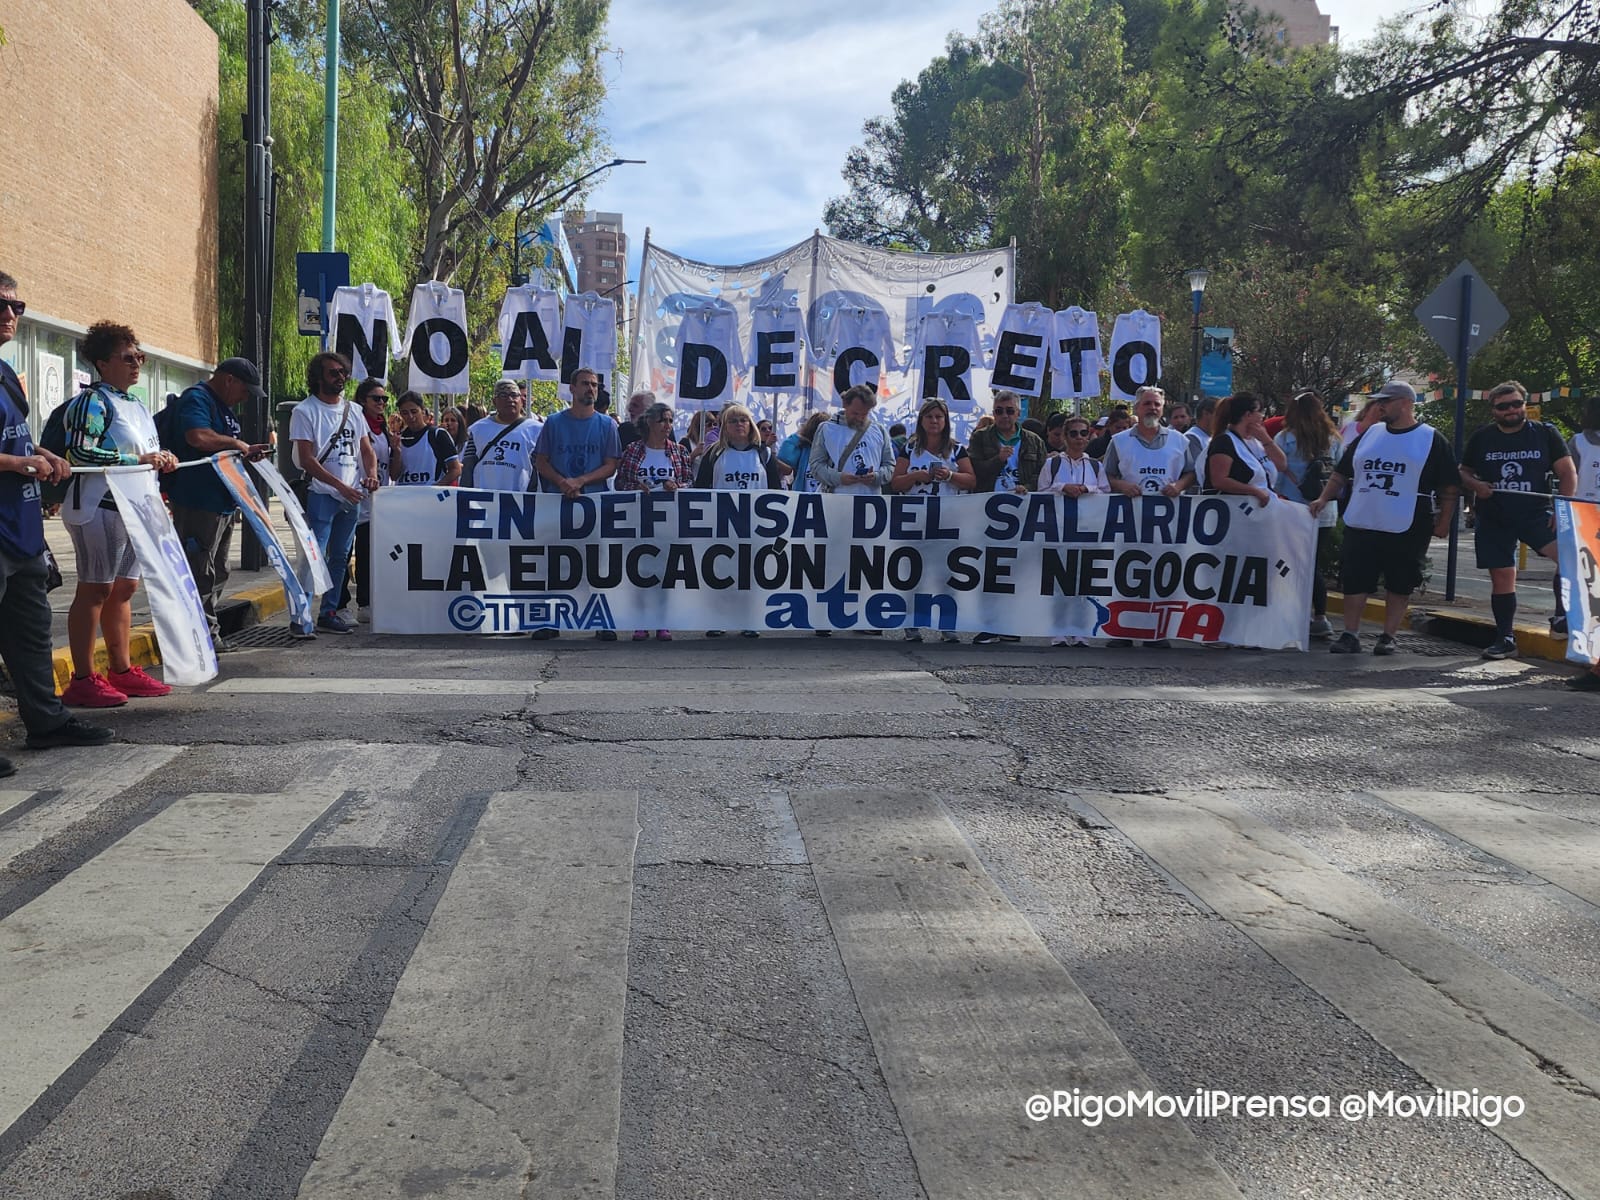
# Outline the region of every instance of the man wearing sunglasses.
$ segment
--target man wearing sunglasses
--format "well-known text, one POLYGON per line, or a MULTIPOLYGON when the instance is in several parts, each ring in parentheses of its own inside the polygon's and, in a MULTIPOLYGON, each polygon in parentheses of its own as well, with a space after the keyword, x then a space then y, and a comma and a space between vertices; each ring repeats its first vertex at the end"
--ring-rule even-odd
MULTIPOLYGON (((9 364, 0 359, 0 510, 0 655, 13 683, 28 747, 35 749, 69 745, 100 745, 111 740, 112 730, 70 717, 56 694, 52 657, 51 610, 47 594, 48 571, 39 484, 67 479, 70 469, 65 460, 33 444, 28 423, 29 405, 19 378, 9 364)), ((17 294, 17 280, 0 270, 0 347, 13 339, 26 306, 17 294)), ((0 778, 16 771, 10 760, 0 756, 0 778)))
MULTIPOLYGON (((1574 464, 1565 442, 1551 426, 1526 419, 1526 389, 1518 381, 1507 381, 1493 387, 1487 395, 1493 421, 1474 432, 1464 449, 1459 473, 1464 487, 1477 498, 1474 534, 1477 565, 1491 574, 1491 606, 1496 626, 1495 640, 1483 654, 1488 660, 1515 657, 1516 565, 1519 541, 1552 562, 1557 558, 1554 517, 1548 481, 1553 473, 1561 496, 1573 496, 1577 483, 1574 464)), ((1558 571, 1555 582, 1556 613, 1551 622, 1552 634, 1566 635, 1558 571)))
MULTIPOLYGON (((337 352, 321 352, 307 363, 307 396, 291 413, 290 432, 296 463, 308 478, 306 516, 333 583, 321 599, 316 630, 339 634, 353 634, 355 625, 341 617, 338 610, 363 499, 379 486, 377 462, 366 417, 343 396, 350 376, 350 362, 337 352)), ((297 637, 315 637, 314 629, 292 628, 297 637)))

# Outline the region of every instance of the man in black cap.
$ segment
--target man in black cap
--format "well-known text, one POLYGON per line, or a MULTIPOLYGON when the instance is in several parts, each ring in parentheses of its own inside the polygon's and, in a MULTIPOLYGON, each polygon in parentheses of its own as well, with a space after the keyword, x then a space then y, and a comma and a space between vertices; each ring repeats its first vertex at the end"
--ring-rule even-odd
MULTIPOLYGON (((198 468, 173 472, 168 478, 167 488, 175 531, 181 541, 202 602, 218 653, 232 649, 222 635, 215 607, 229 574, 227 563, 230 552, 236 502, 214 470, 198 468)), ((232 410, 250 396, 260 401, 265 395, 256 366, 247 359, 236 356, 219 363, 210 378, 189 388, 178 398, 172 424, 173 451, 182 462, 192 462, 219 453, 237 451, 253 462, 270 452, 268 444, 252 445, 240 439, 241 427, 232 410)))

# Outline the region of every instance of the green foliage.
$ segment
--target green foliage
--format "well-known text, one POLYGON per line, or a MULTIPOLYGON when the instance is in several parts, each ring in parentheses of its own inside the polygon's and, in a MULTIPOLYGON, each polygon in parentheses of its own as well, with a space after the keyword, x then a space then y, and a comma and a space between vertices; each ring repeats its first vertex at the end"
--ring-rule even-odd
MULTIPOLYGON (((271 48, 273 167, 278 179, 273 301, 271 394, 280 398, 302 394, 305 364, 319 348, 317 339, 296 333, 295 254, 321 249, 323 167, 323 81, 320 55, 284 37, 271 48)), ((362 71, 341 74, 339 147, 337 248, 350 253, 352 281, 372 281, 402 298, 412 271, 416 215, 390 135, 387 93, 362 71)), ((246 84, 244 4, 239 0, 205 0, 195 7, 219 35, 221 138, 219 172, 221 254, 218 295, 222 355, 232 354, 242 343, 244 143, 229 132, 241 129, 246 84)))
POLYGON ((1166 314, 1168 390, 1187 384, 1189 305, 1183 269, 1202 264, 1213 271, 1203 319, 1237 330, 1236 382, 1278 399, 1305 385, 1335 396, 1401 370, 1449 376, 1451 367, 1415 322, 1411 309, 1467 253, 1512 311, 1511 327, 1474 362, 1474 387, 1514 374, 1538 390, 1561 383, 1600 389, 1600 303, 1586 285, 1600 265, 1600 172, 1588 123, 1600 109, 1600 14, 1565 0, 1506 0, 1485 16, 1449 6, 1390 24, 1367 46, 1284 50, 1272 20, 1216 0, 1002 0, 975 40, 956 37, 917 79, 896 89, 892 116, 867 122, 864 143, 845 160, 846 193, 826 207, 832 232, 870 242, 943 252, 1019 242, 1019 299, 1166 314))
POLYGON ((605 85, 597 64, 608 6, 605 0, 479 0, 441 5, 434 0, 355 0, 345 21, 346 53, 387 87, 397 149, 406 161, 411 202, 421 212, 412 281, 454 280, 471 296, 481 294, 486 272, 504 271, 497 247, 510 238, 508 214, 531 201, 535 221, 577 195, 575 187, 543 193, 595 165, 605 149, 597 122, 605 85))

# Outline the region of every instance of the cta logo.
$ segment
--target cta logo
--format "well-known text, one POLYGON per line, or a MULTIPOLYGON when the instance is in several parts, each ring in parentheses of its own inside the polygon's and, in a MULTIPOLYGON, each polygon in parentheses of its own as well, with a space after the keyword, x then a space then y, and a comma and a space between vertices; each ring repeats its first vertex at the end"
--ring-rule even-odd
POLYGON ((615 621, 604 595, 594 595, 582 606, 572 595, 564 593, 522 593, 518 594, 472 595, 458 596, 450 601, 446 614, 452 625, 463 632, 516 633, 548 628, 578 631, 615 629, 615 621))
POLYGON ((1096 603, 1099 619, 1096 633, 1103 636, 1133 640, 1158 640, 1172 637, 1203 642, 1214 642, 1220 640, 1225 620, 1223 610, 1215 604, 1177 599, 1158 600, 1116 600, 1107 605, 1096 603))

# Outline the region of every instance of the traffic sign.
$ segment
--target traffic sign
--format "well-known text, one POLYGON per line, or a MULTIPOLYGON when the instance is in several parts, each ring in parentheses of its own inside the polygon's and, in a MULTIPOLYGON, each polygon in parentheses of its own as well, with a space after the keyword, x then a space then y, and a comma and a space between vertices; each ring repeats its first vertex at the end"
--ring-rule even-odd
POLYGON ((323 313, 335 290, 349 284, 349 255, 344 252, 299 252, 296 256, 297 298, 296 305, 298 332, 303 335, 316 336, 323 334, 323 313))
POLYGON ((1469 301, 1466 354, 1470 358, 1506 324, 1510 315, 1469 261, 1463 260, 1454 270, 1414 311, 1426 331, 1454 361, 1462 349, 1460 342, 1460 326, 1462 311, 1463 282, 1467 281, 1469 301))

